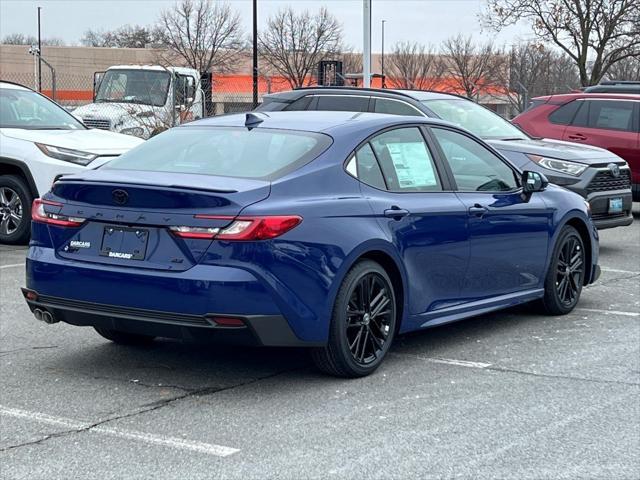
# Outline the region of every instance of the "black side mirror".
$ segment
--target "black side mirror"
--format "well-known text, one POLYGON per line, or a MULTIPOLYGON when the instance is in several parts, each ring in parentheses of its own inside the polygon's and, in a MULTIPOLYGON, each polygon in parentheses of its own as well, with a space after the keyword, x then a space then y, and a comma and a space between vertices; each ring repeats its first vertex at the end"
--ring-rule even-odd
POLYGON ((534 192, 538 192, 542 191, 546 189, 549 183, 548 179, 541 173, 533 171, 524 171, 522 175, 522 181, 523 191, 526 195, 534 192))

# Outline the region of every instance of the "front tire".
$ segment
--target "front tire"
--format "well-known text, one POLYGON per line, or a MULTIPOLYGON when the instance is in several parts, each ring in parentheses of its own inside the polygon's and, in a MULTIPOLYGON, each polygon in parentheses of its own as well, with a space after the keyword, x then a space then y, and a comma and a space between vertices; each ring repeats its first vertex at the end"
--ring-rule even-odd
POLYGON ((572 311, 578 303, 583 285, 585 276, 586 261, 584 244, 580 235, 576 229, 566 224, 561 231, 555 246, 549 269, 545 281, 545 293, 541 304, 548 315, 563 315, 572 311))
POLYGON ((2 175, 0 178, 0 243, 11 244, 23 244, 27 242, 30 236, 31 206, 33 199, 29 189, 25 182, 21 177, 13 175, 2 175))
POLYGON ((128 345, 146 345, 150 344, 154 341, 155 337, 146 335, 125 332, 99 327, 94 327, 97 333, 103 337, 117 344, 128 345))
POLYGON ((353 378, 369 375, 379 367, 390 347, 396 330, 397 314, 395 291, 389 276, 382 266, 370 260, 364 260, 359 262, 348 272, 338 292, 333 310, 327 347, 312 349, 312 357, 316 365, 321 371, 335 376, 353 378))

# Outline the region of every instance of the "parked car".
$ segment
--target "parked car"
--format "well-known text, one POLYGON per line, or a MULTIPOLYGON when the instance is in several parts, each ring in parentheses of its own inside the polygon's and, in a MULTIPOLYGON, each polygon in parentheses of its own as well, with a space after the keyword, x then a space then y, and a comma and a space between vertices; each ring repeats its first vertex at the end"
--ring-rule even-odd
POLYGON ((215 117, 171 129, 99 169, 61 178, 33 209, 33 242, 27 256, 27 284, 22 293, 37 319, 95 327, 99 334, 117 343, 147 343, 155 337, 206 338, 271 346, 307 346, 320 369, 335 375, 350 377, 368 375, 380 365, 396 335, 539 299, 549 314, 566 314, 576 306, 583 286, 598 278, 598 237, 586 203, 579 195, 551 184, 538 172, 522 172, 486 143, 452 124, 433 119, 339 112, 273 112, 215 117))
POLYGON ((640 81, 602 81, 600 84, 587 87, 583 90, 586 93, 608 93, 631 94, 640 94, 640 81))
POLYGON ((90 130, 65 110, 46 97, 26 87, 1 80, 0 85, 0 212, 0 243, 24 243, 29 239, 32 201, 49 190, 55 177, 59 174, 79 172, 96 167, 138 145, 144 141, 133 137, 97 130, 90 130))
MULTIPOLYGON (((576 143, 604 148, 614 153, 627 161, 631 171, 633 197, 634 201, 640 201, 640 95, 599 93, 574 93, 534 98, 530 108, 515 118, 512 122, 530 134, 570 141, 576 143)), ((620 170, 619 175, 615 176, 618 171, 614 166, 610 171, 612 177, 619 182, 627 180, 627 170, 620 170)), ((596 181, 596 187, 600 186, 600 177, 596 181)), ((606 171, 601 177, 606 178, 606 171)))
POLYGON ((630 182, 630 172, 626 162, 614 153, 594 147, 544 138, 533 138, 498 115, 466 98, 450 94, 412 90, 404 90, 313 87, 267 95, 257 111, 332 110, 372 112, 414 116, 424 116, 446 120, 462 127, 485 140, 520 168, 544 173, 551 182, 577 192, 589 201, 596 226, 600 229, 629 225, 633 221, 630 182))
POLYGON ((94 74, 94 102, 74 109, 73 114, 81 119, 89 127, 113 131, 146 139, 173 126, 204 117, 204 94, 200 86, 200 75, 197 70, 185 67, 165 67, 158 65, 118 65, 94 74))

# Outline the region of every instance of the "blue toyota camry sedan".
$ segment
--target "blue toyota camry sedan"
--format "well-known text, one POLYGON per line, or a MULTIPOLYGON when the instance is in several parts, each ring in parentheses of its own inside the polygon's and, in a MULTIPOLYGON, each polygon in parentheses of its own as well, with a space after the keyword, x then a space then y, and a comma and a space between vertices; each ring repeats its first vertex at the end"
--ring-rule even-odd
POLYGON ((37 319, 93 327, 99 334, 116 343, 139 344, 161 337, 248 343, 261 346, 308 346, 319 369, 345 378, 368 375, 380 365, 396 335, 535 300, 550 315, 568 314, 577 304, 582 287, 598 279, 598 238, 586 202, 576 194, 548 183, 540 173, 519 171, 491 147, 467 131, 435 119, 343 112, 271 112, 226 116, 199 121, 167 131, 96 170, 59 178, 47 194, 35 201, 24 298, 37 319))

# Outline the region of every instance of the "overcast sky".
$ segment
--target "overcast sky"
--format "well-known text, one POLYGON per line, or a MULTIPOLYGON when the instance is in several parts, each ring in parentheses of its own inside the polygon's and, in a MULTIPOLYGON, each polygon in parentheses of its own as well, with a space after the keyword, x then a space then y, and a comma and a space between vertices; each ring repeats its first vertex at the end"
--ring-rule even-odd
MULTIPOLYGON (((174 0, 9 0, 0 0, 0 38, 12 33, 37 34, 37 6, 42 6, 42 37, 58 37, 71 44, 77 44, 86 29, 113 29, 127 23, 145 25, 153 23, 162 9, 171 7, 174 0)), ((398 41, 416 41, 426 44, 438 44, 450 36, 460 33, 484 39, 493 38, 497 43, 509 46, 519 40, 532 38, 531 30, 525 25, 512 27, 498 34, 482 30, 478 17, 485 4, 484 0, 373 0, 372 20, 373 24, 372 42, 374 52, 379 52, 381 43, 381 20, 385 19, 385 50, 398 41)), ((362 49, 362 0, 258 0, 259 28, 265 25, 267 17, 284 6, 291 5, 297 10, 316 10, 324 5, 343 22, 345 41, 356 49, 362 49)), ((232 0, 228 2, 241 13, 247 35, 251 30, 251 0, 232 0)))

